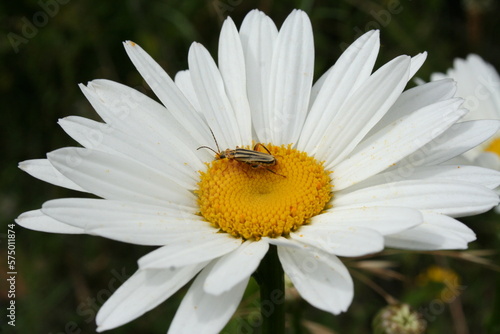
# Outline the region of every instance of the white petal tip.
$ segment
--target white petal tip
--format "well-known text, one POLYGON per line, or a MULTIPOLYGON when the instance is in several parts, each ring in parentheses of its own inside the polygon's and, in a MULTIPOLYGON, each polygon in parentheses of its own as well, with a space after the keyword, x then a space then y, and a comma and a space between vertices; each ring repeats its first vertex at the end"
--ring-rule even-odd
POLYGON ((231 24, 231 22, 234 26, 234 22, 230 16, 228 16, 224 21, 223 25, 227 24, 231 24))
POLYGON ((110 326, 108 325, 98 325, 97 329, 96 327, 96 332, 98 333, 110 330, 115 328, 121 325, 110 326))
MULTIPOLYGON (((364 37, 367 38, 372 38, 376 37, 379 38, 380 32, 380 30, 376 29, 372 30, 367 31, 365 34, 364 34, 359 37, 360 38, 364 37)), ((356 40, 358 39, 357 37, 356 40)))
POLYGON ((46 156, 49 161, 54 158, 54 155, 55 157, 57 151, 61 149, 56 149, 56 150, 46 153, 46 156))
POLYGON ((126 46, 133 47, 138 46, 135 42, 128 40, 127 40, 122 43, 126 46))
POLYGON ((97 325, 96 332, 102 332, 107 331, 111 329, 113 329, 119 326, 120 326, 120 324, 116 324, 114 325, 108 321, 105 321, 110 319, 108 317, 108 319, 100 317, 100 313, 99 311, 96 317, 96 323, 97 325))

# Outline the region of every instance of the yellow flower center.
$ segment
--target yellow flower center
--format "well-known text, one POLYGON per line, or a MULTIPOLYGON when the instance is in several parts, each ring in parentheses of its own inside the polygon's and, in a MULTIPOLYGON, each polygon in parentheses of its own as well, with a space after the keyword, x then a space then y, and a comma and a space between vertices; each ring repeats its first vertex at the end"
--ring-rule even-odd
POLYGON ((489 145, 485 150, 485 151, 494 153, 498 155, 500 158, 500 137, 493 139, 489 145))
POLYGON ((312 217, 322 212, 331 198, 330 172, 325 170, 322 163, 309 156, 305 153, 285 146, 265 145, 276 160, 276 164, 272 166, 262 166, 254 167, 247 163, 231 158, 216 159, 208 164, 207 172, 201 172, 199 187, 196 191, 201 215, 215 227, 236 237, 258 240, 262 237, 272 237, 285 236, 307 222, 312 217))
POLYGON ((426 269, 425 273, 421 273, 417 278, 417 280, 421 286, 429 283, 427 282, 435 282, 442 283, 446 284, 447 282, 456 281, 459 279, 458 275, 450 269, 439 266, 434 265, 426 269))

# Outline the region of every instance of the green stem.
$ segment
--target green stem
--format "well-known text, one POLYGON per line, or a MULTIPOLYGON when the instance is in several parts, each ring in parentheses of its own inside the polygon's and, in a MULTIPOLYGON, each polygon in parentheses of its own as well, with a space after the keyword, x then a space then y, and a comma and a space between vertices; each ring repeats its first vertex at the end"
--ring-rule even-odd
POLYGON ((285 305, 284 274, 283 269, 278 257, 276 246, 270 245, 270 248, 257 269, 256 278, 260 286, 262 324, 262 334, 285 334, 285 305))

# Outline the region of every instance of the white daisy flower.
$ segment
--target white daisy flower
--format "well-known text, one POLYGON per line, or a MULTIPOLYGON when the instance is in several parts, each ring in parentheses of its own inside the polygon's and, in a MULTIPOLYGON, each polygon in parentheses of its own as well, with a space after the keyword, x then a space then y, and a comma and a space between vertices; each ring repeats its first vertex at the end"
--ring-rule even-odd
POLYGON ((48 159, 24 161, 19 166, 33 176, 59 186, 95 194, 103 199, 66 198, 48 201, 38 210, 23 213, 16 221, 24 227, 48 232, 92 234, 134 244, 161 246, 137 261, 140 269, 107 300, 96 317, 99 332, 130 322, 164 301, 195 277, 170 326, 169 333, 216 333, 223 328, 237 308, 249 280, 268 251, 276 252, 282 267, 303 298, 317 308, 336 314, 347 310, 353 298, 353 283, 348 271, 337 256, 353 257, 381 251, 385 246, 412 249, 466 248, 476 235, 454 218, 484 212, 498 204, 498 196, 491 190, 500 184, 500 173, 476 166, 445 166, 440 164, 484 141, 499 129, 499 121, 473 121, 456 124, 466 113, 460 98, 454 98, 455 86, 450 78, 403 91, 406 85, 425 60, 426 54, 397 57, 372 73, 379 46, 379 31, 370 31, 355 41, 313 86, 314 45, 311 24, 305 12, 294 10, 278 30, 272 20, 256 9, 246 16, 239 31, 230 18, 225 21, 220 34, 218 66, 204 47, 194 42, 189 52, 189 70, 177 74, 174 82, 146 52, 133 42, 123 43, 131 60, 162 103, 157 103, 135 90, 108 80, 96 80, 80 88, 102 118, 104 123, 73 116, 60 120, 60 126, 84 148, 63 148, 48 154, 48 159), (251 149, 254 143, 262 143, 256 157, 233 156, 241 151, 222 151, 226 158, 207 149, 196 150, 201 146, 216 148, 210 128, 222 150, 251 149))
MULTIPOLYGON (((442 73, 432 73, 431 80, 440 80, 444 78, 453 78, 457 83, 457 87, 456 96, 465 99, 463 106, 471 111, 464 118, 464 120, 474 120, 489 119, 500 120, 500 77, 498 73, 492 65, 486 62, 479 56, 475 54, 469 54, 466 59, 455 58, 454 63, 454 67, 448 70, 446 74, 442 73)), ((500 130, 488 140, 467 152, 462 155, 466 161, 484 167, 500 170, 500 130)))
MULTIPOLYGON (((500 120, 500 77, 498 73, 492 65, 486 62, 479 56, 475 54, 469 54, 466 59, 455 58, 454 63, 454 67, 448 70, 446 74, 442 73, 434 73, 430 76, 432 81, 441 80, 445 78, 451 78, 457 82, 457 90, 455 96, 464 99, 463 107, 468 108, 469 112, 462 120, 500 120)), ((500 129, 492 137, 458 157, 452 160, 451 163, 461 163, 469 165, 475 165, 500 171, 500 129)), ((496 206, 496 212, 500 213, 500 206, 496 206)), ((496 188, 496 192, 500 195, 500 188, 496 188)))

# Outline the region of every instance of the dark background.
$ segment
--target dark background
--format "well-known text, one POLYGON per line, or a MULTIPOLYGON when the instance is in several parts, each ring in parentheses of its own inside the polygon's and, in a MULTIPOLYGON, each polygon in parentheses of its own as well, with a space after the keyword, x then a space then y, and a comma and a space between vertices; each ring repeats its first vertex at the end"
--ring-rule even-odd
MULTIPOLYGON (((46 152, 75 144, 57 125, 58 118, 75 115, 98 119, 76 84, 99 78, 115 80, 152 95, 124 52, 121 42, 128 39, 137 42, 160 63, 171 76, 187 67, 187 52, 192 41, 201 42, 216 56, 218 35, 223 19, 229 14, 238 26, 247 12, 255 7, 264 10, 279 26, 293 8, 301 8, 309 14, 313 25, 316 50, 316 78, 335 62, 345 46, 366 30, 380 27, 382 46, 376 67, 401 54, 413 55, 428 50, 428 59, 417 75, 427 81, 431 72, 444 71, 451 66, 454 58, 476 52, 500 70, 500 46, 498 42, 500 9, 496 1, 457 1, 453 0, 419 1, 346 0, 338 1, 253 1, 247 0, 171 1, 119 0, 105 1, 54 0, 30 1, 0 1, 0 86, 1 106, 0 137, 1 143, 0 196, 1 227, 0 231, 1 323, 6 333, 90 333, 95 331, 94 315, 102 303, 136 267, 136 260, 151 249, 84 235, 75 236, 50 234, 14 227, 16 238, 16 328, 5 325, 7 256, 6 245, 7 225, 22 212, 38 208, 45 200, 81 195, 38 181, 16 168, 19 161, 45 157, 46 152)), ((356 261, 350 262, 356 285, 354 301, 347 314, 333 316, 296 301, 289 301, 291 319, 297 319, 300 312, 303 325, 317 324, 323 326, 323 333, 371 333, 370 322, 376 312, 387 303, 368 286, 373 281, 402 301, 411 302, 415 308, 428 311, 429 333, 444 333, 467 327, 470 333, 500 333, 500 274, 488 266, 461 259, 468 253, 427 254, 407 252, 386 252, 378 258, 396 263, 395 270, 405 275, 404 280, 388 279, 356 269, 356 261), (440 293, 447 284, 439 283, 421 284, 426 267, 434 264, 455 272, 463 287, 460 298, 444 302, 440 293)), ((165 332, 185 291, 181 290, 168 301, 136 320, 108 333, 128 333, 165 332)), ((478 240, 470 245, 472 250, 494 250, 487 259, 498 263, 500 246, 499 216, 492 212, 464 220, 477 232, 478 240)), ((236 315, 225 331, 249 333, 241 324, 252 324, 258 305, 258 290, 252 282, 236 315)), ((296 326, 289 333, 300 333, 296 326)))

